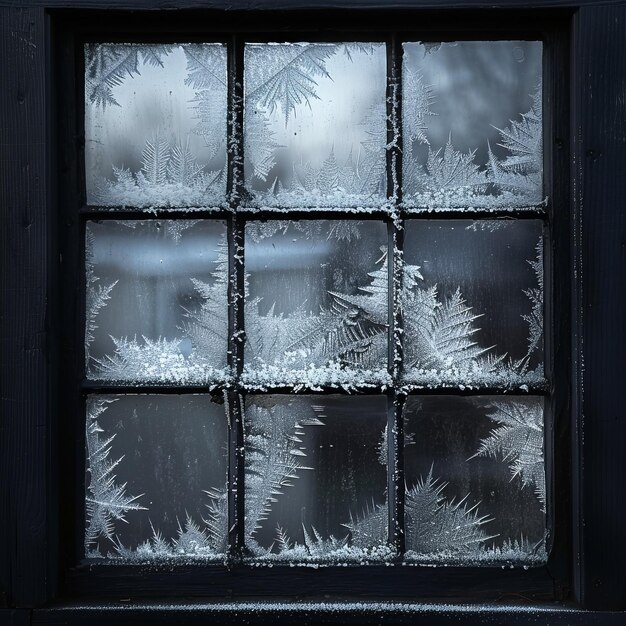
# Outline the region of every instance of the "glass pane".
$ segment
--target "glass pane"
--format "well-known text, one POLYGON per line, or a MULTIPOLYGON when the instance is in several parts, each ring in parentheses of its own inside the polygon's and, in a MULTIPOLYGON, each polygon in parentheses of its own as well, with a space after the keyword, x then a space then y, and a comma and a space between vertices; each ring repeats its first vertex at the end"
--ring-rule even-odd
POLYGON ((253 197, 252 206, 327 207, 379 206, 385 200, 386 92, 386 52, 384 44, 355 43, 337 44, 318 43, 314 44, 296 43, 292 44, 247 44, 245 50, 245 182, 253 197))
POLYGON ((403 75, 404 203, 410 207, 424 207, 432 210, 470 207, 491 209, 535 206, 543 201, 542 176, 542 44, 538 42, 510 41, 434 43, 404 43, 403 75))
POLYGON ((246 546, 255 560, 335 563, 387 559, 393 554, 387 545, 388 519, 386 500, 386 398, 382 396, 357 397, 323 396, 297 396, 250 396, 246 405, 245 434, 246 546))
POLYGON ((224 205, 226 186, 226 50, 220 44, 86 44, 85 49, 85 144, 87 203, 93 205, 128 207, 194 207, 224 205))
POLYGON ((108 557, 132 562, 204 559, 216 559, 225 553, 227 544, 227 424, 223 406, 216 405, 207 395, 88 396, 87 403, 86 443, 86 513, 85 552, 88 558, 108 557))
POLYGON ((249 222, 246 226, 246 267, 249 273, 245 317, 246 337, 244 382, 253 387, 292 384, 313 387, 329 383, 348 387, 360 384, 379 384, 387 382, 387 338, 388 312, 386 244, 387 230, 385 223, 372 221, 304 221, 249 222))
POLYGON ((543 384, 543 284, 542 223, 537 220, 500 221, 428 220, 407 220, 404 249, 405 271, 403 302, 405 333, 405 380, 410 383, 431 386, 488 386, 514 388, 543 384))
POLYGON ((464 397, 446 396, 410 396, 405 404, 405 477, 406 481, 405 518, 406 560, 450 564, 540 564, 546 561, 546 503, 543 402, 542 398, 489 396, 464 397))
POLYGON ((86 367, 89 379, 134 383, 204 383, 226 379, 227 323, 227 257, 225 224, 220 221, 198 220, 128 221, 87 222, 86 241, 86 324, 85 345, 86 367))

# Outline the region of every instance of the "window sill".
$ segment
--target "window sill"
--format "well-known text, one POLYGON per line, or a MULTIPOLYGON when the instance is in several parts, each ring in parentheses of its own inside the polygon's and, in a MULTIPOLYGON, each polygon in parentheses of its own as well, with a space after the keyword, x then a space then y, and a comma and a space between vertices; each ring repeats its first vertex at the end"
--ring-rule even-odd
POLYGON ((164 602, 136 603, 127 598, 117 602, 68 604, 35 610, 31 621, 33 625, 84 624, 95 626, 114 623, 118 626, 126 624, 150 624, 171 623, 206 624, 208 620, 219 620, 219 624, 254 624, 297 623, 301 626, 316 624, 393 624, 408 623, 432 626, 463 623, 504 625, 511 624, 548 623, 552 626, 566 624, 570 626, 594 624, 624 624, 625 614, 618 612, 591 612, 580 610, 574 606, 555 603, 545 604, 449 604, 406 602, 337 601, 319 602, 287 602, 273 601, 257 602, 243 601, 176 603, 164 602))

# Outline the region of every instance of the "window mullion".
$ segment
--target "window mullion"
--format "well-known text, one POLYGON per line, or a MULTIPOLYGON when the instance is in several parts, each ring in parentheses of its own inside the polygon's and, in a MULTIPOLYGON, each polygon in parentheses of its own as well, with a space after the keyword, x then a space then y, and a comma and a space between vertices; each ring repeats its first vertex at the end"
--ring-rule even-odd
POLYGON ((244 220, 236 214, 241 197, 243 178, 243 43, 234 35, 228 43, 228 135, 227 139, 228 151, 227 191, 229 200, 228 235, 228 363, 234 377, 234 386, 227 393, 228 399, 227 406, 229 430, 229 468, 228 483, 229 555, 232 560, 240 557, 244 541, 244 460, 243 415, 241 398, 237 391, 240 375, 243 367, 244 297, 245 274, 243 250, 244 220))
POLYGON ((387 195, 393 214, 393 221, 389 224, 388 251, 388 282, 389 286, 388 309, 389 322, 388 343, 388 367, 394 383, 388 395, 388 420, 387 425, 389 533, 389 542, 401 555, 404 551, 404 487, 402 399, 398 392, 399 376, 402 370, 402 322, 399 301, 401 295, 402 277, 403 226, 399 211, 401 196, 401 156, 402 140, 400 128, 401 112, 401 86, 402 46, 396 36, 392 34, 387 43, 387 195))

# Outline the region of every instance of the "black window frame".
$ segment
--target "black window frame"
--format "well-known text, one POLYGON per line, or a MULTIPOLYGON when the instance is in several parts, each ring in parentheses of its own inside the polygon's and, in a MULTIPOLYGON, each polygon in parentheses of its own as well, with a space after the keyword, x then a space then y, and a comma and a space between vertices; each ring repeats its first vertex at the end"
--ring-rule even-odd
MULTIPOLYGON (((130 596, 148 603, 166 597, 202 600, 259 598, 276 601, 280 598, 382 599, 414 602, 509 602, 522 599, 523 608, 509 615, 524 620, 523 611, 573 599, 587 608, 624 608, 624 600, 611 576, 620 577, 617 556, 605 567, 592 555, 595 547, 607 546, 608 537, 590 537, 579 516, 590 510, 595 529, 608 527, 603 515, 622 510, 623 505, 596 501, 591 490, 599 485, 582 464, 582 460, 598 462, 604 471, 625 469, 617 460, 602 465, 601 450, 581 448, 582 427, 604 445, 612 441, 605 425, 589 427, 581 412, 581 335, 604 338, 597 326, 586 326, 582 304, 589 303, 590 291, 581 289, 581 281, 593 281, 594 271, 619 258, 612 248, 603 255, 587 242, 585 249, 599 264, 585 271, 580 263, 582 203, 587 201, 580 187, 588 173, 597 204, 603 196, 592 168, 600 160, 604 185, 618 167, 600 159, 607 153, 625 162, 616 141, 601 135, 611 122, 608 112, 594 120, 590 86, 584 82, 583 67, 594 77, 593 89, 598 89, 598 74, 612 60, 620 77, 626 74, 624 63, 590 50, 588 41, 602 42, 603 28, 626 24, 623 2, 614 8, 572 7, 561 10, 488 11, 352 10, 301 11, 277 14, 270 11, 142 13, 47 10, 43 7, 1 8, 7 49, 17 65, 7 70, 8 85, 18 87, 2 105, 16 114, 17 128, 5 131, 23 156, 14 181, 6 180, 7 200, 27 209, 10 213, 5 249, 14 254, 16 244, 27 247, 18 273, 27 288, 18 303, 5 303, 9 326, 23 339, 20 315, 25 300, 35 307, 25 321, 33 346, 14 344, 7 335, 6 346, 19 355, 16 369, 3 371, 3 383, 17 385, 9 390, 7 414, 26 421, 22 426, 11 423, 1 449, 8 472, 6 510, 11 512, 3 544, 8 565, 0 570, 7 607, 40 607, 57 597, 69 608, 33 613, 41 624, 88 615, 113 618, 105 603, 130 596), (75 37, 85 35, 109 42, 114 28, 118 40, 154 39, 159 29, 164 38, 190 41, 190 26, 206 19, 207 31, 259 29, 259 23, 271 24, 273 33, 293 34, 292 23, 313 23, 333 17, 332 23, 361 21, 363 30, 422 19, 423 31, 411 31, 405 40, 470 39, 541 39, 544 43, 544 167, 550 229, 546 269, 553 278, 551 301, 558 316, 547 310, 553 344, 546 346, 546 370, 553 383, 552 424, 546 432, 557 452, 554 480, 559 488, 555 509, 553 549, 547 567, 529 570, 489 568, 437 568, 370 566, 346 574, 345 568, 300 569, 250 568, 249 575, 204 565, 146 572, 133 567, 74 567, 78 501, 83 444, 84 418, 76 392, 82 376, 77 355, 82 345, 80 272, 83 264, 78 242, 89 211, 75 214, 81 202, 82 122, 83 100, 80 75, 82 50, 75 37), (26 532, 10 528, 18 519, 25 525, 38 524, 33 540, 44 556, 39 564, 26 532), (37 169, 36 197, 22 187, 32 158, 37 169), (47 382, 44 398, 28 400, 36 373, 47 382), (33 435, 42 456, 26 461, 19 456, 33 435), (599 148, 582 147, 577 124, 588 129, 599 148), (43 137, 44 154, 29 137, 43 137), (34 294, 49 293, 48 308, 34 294), (26 464, 30 471, 20 476, 14 469, 26 464), (26 102, 33 108, 24 114, 17 107, 26 102), (43 333, 44 345, 38 345, 36 333, 43 333), (36 370, 30 369, 29 357, 36 358, 36 370), (35 71, 19 77, 24 66, 35 71), (34 222, 37 226, 36 239, 29 229, 34 222), (10 554, 15 545, 24 553, 10 554), (32 523, 29 512, 40 513, 32 523), (101 608, 88 606, 95 599, 101 608), (19 128, 27 133, 20 141, 19 128)), ((610 239, 609 224, 623 225, 623 220, 593 204, 607 223, 591 224, 593 236, 610 239)), ((605 402, 593 396, 598 411, 617 412, 618 395, 605 402)), ((297 35, 299 40, 322 40, 329 29, 310 29, 297 35)), ((16 290, 16 283, 3 264, 3 287, 16 290)), ((601 319, 623 339, 624 334, 603 310, 601 319)), ((321 619, 323 608, 307 611, 308 621, 321 619)), ((232 217, 232 234, 241 236, 241 220, 232 217)), ((596 373, 591 378, 596 395, 604 386, 596 373)), ((613 181, 609 198, 615 203, 620 183, 613 181)), ((604 341, 607 353, 615 366, 618 355, 604 341)), ((388 616, 408 620, 412 615, 390 611, 388 616)), ((594 347, 590 353, 601 364, 604 356, 594 347)), ((611 40, 611 52, 625 45, 611 40)), ((617 490, 619 474, 608 482, 617 490)), ((490 608, 482 608, 481 618, 490 616, 490 608)), ((614 294, 608 298, 624 310, 614 294)), ((562 619, 577 620, 578 612, 562 619)), ((334 210, 328 217, 344 216, 334 210)))

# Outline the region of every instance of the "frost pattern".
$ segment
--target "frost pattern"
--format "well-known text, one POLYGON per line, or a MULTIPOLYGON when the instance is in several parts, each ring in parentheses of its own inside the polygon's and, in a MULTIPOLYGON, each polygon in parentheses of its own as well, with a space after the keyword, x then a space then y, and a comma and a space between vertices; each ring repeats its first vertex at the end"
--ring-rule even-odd
MULTIPOLYGON (((179 329, 182 336, 171 339, 160 337, 154 340, 142 335, 141 339, 124 337, 110 337, 115 348, 113 353, 97 359, 92 357, 87 362, 89 378, 95 380, 185 384, 189 383, 212 384, 229 381, 231 376, 225 362, 228 331, 227 312, 228 267, 227 246, 224 235, 218 247, 213 276, 215 280, 210 284, 194 278, 190 279, 201 300, 201 305, 193 310, 185 310, 185 320, 179 329)), ((99 309, 108 299, 115 282, 107 289, 93 290, 93 295, 88 291, 88 303, 95 302, 88 310, 96 312, 87 316, 88 343, 93 340, 94 321, 99 309)), ((169 234, 177 244, 182 233, 190 225, 174 227, 169 234)), ((88 286, 93 284, 93 265, 88 265, 88 286)), ((93 234, 88 229, 88 250, 93 249, 93 234)), ((179 224, 179 220, 166 222, 168 231, 171 224, 179 224)))
POLYGON ((110 459, 111 445, 115 437, 103 438, 103 430, 97 421, 112 400, 92 398, 88 402, 87 413, 86 435, 88 464, 87 472, 90 476, 86 497, 86 515, 85 548, 87 553, 101 537, 112 540, 114 536, 115 521, 127 522, 125 516, 128 511, 147 510, 136 501, 144 494, 134 496, 126 493, 126 484, 117 484, 114 471, 124 457, 114 460, 110 459))
POLYGON ((115 434, 109 437, 103 436, 104 431, 98 422, 99 418, 116 399, 91 396, 88 400, 86 430, 87 454, 87 472, 90 477, 85 497, 86 519, 84 543, 86 557, 94 558, 121 559, 130 563, 168 561, 175 559, 199 558, 213 560, 224 557, 227 547, 228 523, 227 492, 223 489, 210 488, 204 492, 209 499, 206 516, 202 518, 203 528, 187 513, 184 525, 179 523, 178 536, 168 541, 151 522, 152 536, 134 548, 125 546, 116 533, 116 525, 120 522, 127 523, 126 514, 130 511, 148 511, 149 508, 136 502, 144 495, 132 496, 126 492, 126 483, 118 485, 114 469, 119 466, 124 457, 112 460, 110 456, 115 434), (102 540, 109 544, 113 550, 102 551, 102 540))
POLYGON ((314 470, 307 458, 307 434, 310 427, 324 427, 325 407, 292 398, 288 404, 276 404, 265 396, 255 396, 254 401, 246 406, 246 519, 245 523, 246 546, 255 561, 303 563, 365 562, 390 559, 394 553, 387 545, 387 508, 371 505, 379 512, 380 526, 386 530, 382 534, 377 524, 374 534, 366 535, 361 524, 357 529, 355 519, 342 525, 347 529, 344 537, 324 536, 313 526, 302 525, 302 543, 292 540, 280 524, 276 528, 275 539, 269 547, 262 546, 257 539, 257 534, 269 518, 274 506, 289 488, 297 489, 302 472, 314 470))
POLYGON ((128 168, 113 166, 114 180, 104 179, 100 181, 95 193, 95 200, 103 206, 131 206, 138 207, 167 206, 195 206, 220 205, 223 201, 226 173, 224 168, 217 171, 209 171, 206 167, 200 166, 190 151, 188 141, 185 145, 177 144, 171 147, 167 141, 157 135, 151 140, 146 141, 142 154, 142 166, 139 172, 131 172, 128 168))
POLYGON ((489 456, 508 463, 513 478, 519 477, 523 486, 532 485, 545 511, 546 497, 545 471, 543 450, 544 440, 543 411, 540 404, 528 405, 528 404, 502 400, 496 403, 488 415, 490 419, 498 424, 489 437, 483 440, 479 449, 475 456, 489 456))
POLYGON ((296 207, 322 206, 338 208, 380 204, 385 195, 386 115, 384 97, 380 97, 357 122, 363 127, 365 138, 350 149, 347 158, 338 160, 333 146, 321 164, 315 164, 305 157, 293 163, 293 171, 288 175, 277 168, 280 151, 287 147, 280 144, 272 127, 272 121, 279 114, 283 116, 285 128, 303 107, 311 109, 313 101, 319 100, 319 80, 334 80, 328 68, 328 61, 343 50, 347 59, 363 63, 368 55, 372 55, 381 47, 370 44, 322 44, 248 45, 246 49, 246 80, 244 134, 248 173, 246 177, 249 186, 262 182, 266 191, 254 191, 250 206, 269 206, 296 207))
POLYGON ((94 246, 94 235, 87 225, 86 234, 86 250, 85 269, 86 295, 85 312, 86 318, 84 350, 85 354, 85 366, 89 369, 90 361, 90 346, 95 338, 94 334, 98 327, 96 321, 98 314, 111 298, 111 292, 118 281, 115 281, 106 285, 99 284, 99 279, 95 273, 93 252, 94 246))
POLYGON ((488 164, 484 168, 475 162, 475 149, 464 153, 455 149, 452 133, 444 147, 432 147, 425 121, 427 117, 434 114, 431 107, 436 100, 436 95, 431 85, 426 84, 418 69, 408 66, 405 71, 403 117, 404 128, 412 143, 422 144, 427 147, 427 160, 423 165, 411 149, 407 149, 404 154, 404 205, 408 208, 435 210, 474 208, 489 209, 534 207, 543 204, 542 176, 543 166, 542 139, 542 87, 538 86, 532 96, 532 105, 528 111, 520 113, 519 119, 511 120, 509 127, 497 130, 500 135, 499 145, 509 153, 505 158, 498 159, 488 144, 488 164))
POLYGON ((89 202, 108 207, 190 207, 223 206, 225 202, 226 176, 225 166, 209 167, 226 148, 226 53, 223 46, 210 44, 158 45, 130 44, 88 44, 85 48, 86 70, 86 103, 95 109, 91 113, 96 127, 107 126, 106 108, 121 106, 115 97, 115 90, 128 78, 139 76, 143 65, 164 68, 163 80, 172 81, 171 69, 165 70, 165 58, 180 48, 186 60, 186 76, 183 83, 194 90, 195 97, 189 104, 189 115, 197 121, 191 132, 201 138, 206 149, 200 164, 190 146, 190 137, 176 136, 165 119, 155 126, 152 136, 145 141, 141 156, 141 168, 135 171, 121 163, 111 162, 112 176, 105 177, 95 173, 89 189, 89 202))

